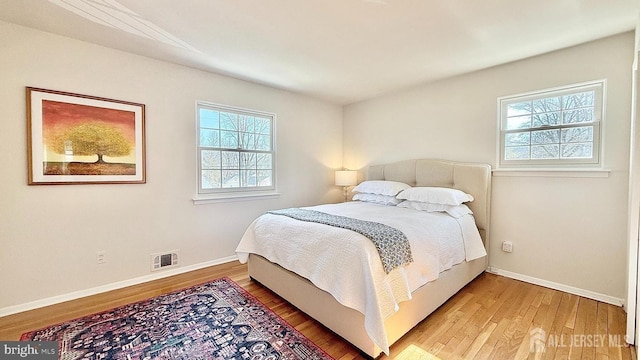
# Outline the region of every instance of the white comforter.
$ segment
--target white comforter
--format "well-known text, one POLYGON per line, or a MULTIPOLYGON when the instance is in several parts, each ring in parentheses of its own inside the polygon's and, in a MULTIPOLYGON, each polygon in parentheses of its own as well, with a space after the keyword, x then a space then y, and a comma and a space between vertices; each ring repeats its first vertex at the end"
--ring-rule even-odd
POLYGON ((411 299, 411 292, 428 282, 437 279, 440 273, 465 260, 469 261, 487 255, 471 214, 458 219, 443 213, 429 213, 411 209, 357 202, 323 205, 307 208, 327 213, 383 223, 403 231, 410 242, 414 262, 407 266, 397 268, 386 275, 374 244, 364 236, 352 231, 320 224, 295 220, 286 216, 269 214, 262 215, 249 226, 236 250, 241 263, 247 262, 249 253, 258 254, 275 263, 308 279, 319 288, 330 293, 343 305, 361 312, 365 317, 365 328, 372 341, 388 355, 389 347, 383 321, 399 309, 399 303, 411 299))

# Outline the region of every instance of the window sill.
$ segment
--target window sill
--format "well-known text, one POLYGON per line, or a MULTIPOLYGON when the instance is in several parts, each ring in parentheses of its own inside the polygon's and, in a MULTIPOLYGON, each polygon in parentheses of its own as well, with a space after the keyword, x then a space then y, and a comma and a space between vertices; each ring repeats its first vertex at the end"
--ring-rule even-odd
POLYGON ((203 195, 197 195, 193 197, 193 201, 194 205, 199 205, 215 203, 233 202, 240 201, 259 200, 276 198, 280 196, 280 193, 276 192, 264 192, 262 193, 245 193, 237 194, 203 195))
POLYGON ((596 169, 584 168, 566 169, 568 168, 560 169, 546 169, 542 168, 536 169, 501 168, 501 169, 492 169, 493 176, 500 177, 557 177, 580 178, 608 178, 610 174, 611 170, 598 168, 596 169))

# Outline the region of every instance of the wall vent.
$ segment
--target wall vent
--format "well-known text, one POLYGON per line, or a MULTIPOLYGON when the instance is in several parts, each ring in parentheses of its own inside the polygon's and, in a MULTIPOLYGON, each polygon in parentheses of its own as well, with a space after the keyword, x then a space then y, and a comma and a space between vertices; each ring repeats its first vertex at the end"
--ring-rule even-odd
POLYGON ((162 269, 174 267, 178 267, 179 250, 175 250, 165 253, 159 253, 151 254, 151 271, 156 271, 162 269))

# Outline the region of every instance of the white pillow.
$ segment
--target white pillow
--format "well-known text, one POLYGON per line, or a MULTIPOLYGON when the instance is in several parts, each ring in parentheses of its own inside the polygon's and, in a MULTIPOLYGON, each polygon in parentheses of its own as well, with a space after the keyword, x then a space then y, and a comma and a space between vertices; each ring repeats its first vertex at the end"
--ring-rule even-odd
POLYGON ((439 187, 413 187, 404 190, 397 195, 398 199, 416 201, 428 203, 450 205, 459 205, 465 202, 473 201, 473 197, 459 190, 455 189, 439 187))
POLYGON ((375 194, 391 196, 396 196, 400 192, 410 187, 409 185, 401 182, 378 180, 371 180, 369 181, 364 181, 358 185, 352 190, 353 192, 375 194))
POLYGON ((467 206, 463 204, 459 205, 449 205, 428 203, 422 202, 412 201, 404 201, 397 205, 399 207, 414 209, 416 210, 430 212, 446 212, 451 216, 455 218, 459 218, 468 214, 473 214, 471 210, 467 206))
POLYGON ((394 196, 384 195, 364 193, 357 193, 351 198, 355 201, 359 201, 368 202, 385 205, 396 205, 403 201, 398 199, 394 196))

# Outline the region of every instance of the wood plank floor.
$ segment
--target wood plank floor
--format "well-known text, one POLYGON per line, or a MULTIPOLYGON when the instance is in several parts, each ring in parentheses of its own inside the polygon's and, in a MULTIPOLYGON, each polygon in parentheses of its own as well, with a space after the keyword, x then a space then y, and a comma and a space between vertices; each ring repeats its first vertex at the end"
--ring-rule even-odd
MULTIPOLYGON (((391 356, 382 355, 381 359, 411 360, 416 359, 636 359, 636 348, 624 345, 625 313, 621 308, 581 297, 491 274, 486 273, 481 275, 391 347, 391 356), (531 351, 531 337, 536 341, 538 351, 531 351)), ((22 333, 188 287, 220 277, 227 276, 238 283, 336 359, 363 359, 358 350, 261 285, 249 279, 246 266, 236 261, 123 289, 0 318, 0 340, 18 340, 22 333)))

